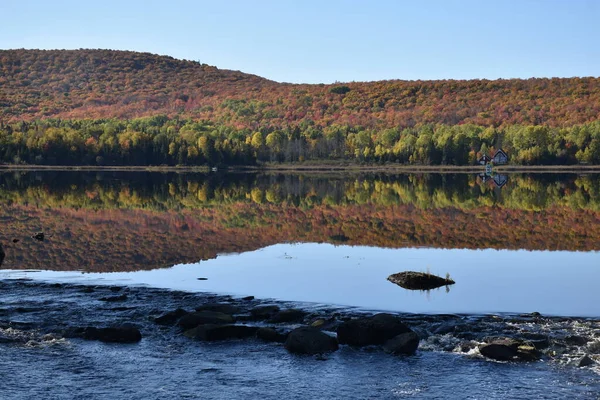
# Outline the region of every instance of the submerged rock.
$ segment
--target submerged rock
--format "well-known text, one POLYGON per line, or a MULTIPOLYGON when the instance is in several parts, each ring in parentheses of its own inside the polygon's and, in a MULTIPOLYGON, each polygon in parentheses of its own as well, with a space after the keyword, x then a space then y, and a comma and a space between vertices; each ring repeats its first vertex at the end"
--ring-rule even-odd
POLYGON ((410 290, 429 290, 449 285, 455 284, 455 282, 448 278, 444 278, 428 273, 410 271, 406 271, 390 275, 387 280, 404 288, 410 290))
POLYGON ((340 343, 355 346, 380 345, 393 338, 401 334, 412 332, 410 328, 401 321, 400 317, 389 314, 381 313, 371 317, 366 317, 347 321, 340 324, 337 330, 337 336, 340 343))
POLYGON ((284 346, 289 352, 299 354, 307 354, 311 355, 325 353, 335 351, 339 348, 338 342, 336 338, 328 335, 317 329, 312 327, 301 327, 291 331, 286 340, 284 346))
POLYGON ((217 341, 235 339, 241 339, 255 336, 259 327, 255 327, 244 325, 228 325, 206 324, 189 330, 183 333, 186 336, 197 340, 208 341, 217 341))
POLYGON ((409 332, 398 335, 389 340, 384 344, 383 348, 385 352, 396 355, 411 355, 415 353, 418 347, 419 343, 419 338, 417 334, 413 332, 409 332))
POLYGON ((178 326, 185 330, 188 330, 204 324, 230 324, 234 322, 234 318, 230 315, 224 313, 213 311, 201 311, 184 315, 178 322, 178 326))

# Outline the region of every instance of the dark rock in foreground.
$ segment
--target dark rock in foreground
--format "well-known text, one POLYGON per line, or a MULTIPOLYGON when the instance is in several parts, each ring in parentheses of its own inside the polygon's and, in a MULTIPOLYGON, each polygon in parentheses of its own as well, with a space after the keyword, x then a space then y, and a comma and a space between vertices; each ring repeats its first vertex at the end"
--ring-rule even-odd
POLYGON ((595 361, 592 359, 587 355, 585 355, 579 360, 577 364, 579 367, 583 367, 590 366, 595 364, 595 361))
POLYGON ((201 312, 189 313, 184 316, 178 321, 178 325, 183 329, 188 330, 204 324, 230 324, 234 322, 234 318, 230 315, 224 313, 213 311, 199 311, 201 312))
POLYGON ((86 340, 98 340, 103 342, 124 343, 132 343, 139 342, 142 338, 140 331, 136 327, 130 326, 121 326, 117 327, 112 327, 100 328, 92 327, 76 328, 72 336, 80 337, 86 340))
POLYGON ((399 317, 389 314, 381 313, 371 317, 365 317, 344 322, 337 328, 337 336, 340 343, 355 346, 380 345, 397 336, 404 333, 409 333, 413 331, 403 323, 399 317))
POLYGON ((241 339, 255 336, 259 327, 255 327, 243 325, 227 325, 205 324, 187 331, 184 334, 189 337, 197 340, 210 341, 215 341, 235 339, 241 339))
POLYGON ((535 347, 525 342, 514 339, 499 339, 487 344, 480 346, 479 350, 482 355, 487 358, 499 361, 534 361, 539 360, 540 354, 535 347))
POLYGON ((411 355, 415 353, 418 347, 419 343, 419 338, 417 334, 413 332, 407 332, 399 335, 389 340, 384 344, 383 348, 385 352, 396 355, 411 355))
POLYGON ((410 290, 429 290, 456 283, 453 280, 440 277, 432 274, 412 271, 406 271, 390 275, 387 279, 391 282, 398 285, 403 288, 410 290))
POLYGON ((308 355, 320 354, 335 351, 339 348, 337 339, 328 335, 313 327, 301 327, 291 331, 286 340, 284 346, 289 352, 299 354, 310 354, 308 355))

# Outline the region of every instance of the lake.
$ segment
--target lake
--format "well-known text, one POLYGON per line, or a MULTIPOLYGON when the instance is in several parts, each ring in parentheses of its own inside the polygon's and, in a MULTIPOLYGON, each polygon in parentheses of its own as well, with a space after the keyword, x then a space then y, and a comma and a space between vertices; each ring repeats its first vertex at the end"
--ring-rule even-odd
POLYGON ((467 383, 473 389, 462 398, 596 398, 600 385, 599 365, 583 368, 573 366, 584 354, 599 359, 600 315, 600 174, 516 174, 488 176, 472 174, 350 174, 334 173, 290 174, 81 171, 9 171, 0 173, 0 239, 6 254, 0 273, 1 283, 0 337, 22 338, 0 341, 3 368, 14 372, 2 383, 12 398, 28 397, 18 389, 33 379, 18 373, 28 362, 41 365, 33 393, 90 395, 89 389, 75 384, 69 367, 60 373, 63 389, 50 389, 39 381, 70 356, 90 367, 81 372, 96 389, 122 373, 153 382, 168 358, 176 384, 161 392, 159 384, 146 386, 122 381, 104 395, 151 398, 195 396, 193 388, 205 384, 216 388, 205 393, 208 398, 251 396, 302 398, 448 398, 467 383), (166 342, 147 321, 147 314, 177 304, 167 299, 173 292, 199 299, 213 296, 234 299, 252 295, 260 302, 285 304, 318 314, 360 315, 383 311, 401 314, 418 328, 422 341, 417 355, 406 359, 344 348, 324 362, 294 358, 281 349, 248 343, 202 348, 179 339, 169 343, 173 352, 157 358, 156 353, 166 342), (144 327, 144 345, 125 348, 64 339, 46 343, 31 332, 55 329, 60 318, 87 321, 86 312, 62 309, 65 302, 101 315, 100 321, 114 321, 119 312, 97 311, 97 299, 80 299, 80 287, 125 288, 141 298, 147 293, 157 294, 127 317, 144 327), (535 364, 485 362, 474 349, 458 350, 467 336, 436 334, 431 325, 448 324, 447 318, 459 320, 481 334, 468 339, 480 343, 486 336, 507 336, 516 332, 549 336, 551 343, 565 343, 575 336, 584 338, 535 364), (388 275, 409 270, 450 277, 457 283, 428 291, 407 290, 387 280, 388 275), (149 364, 125 371, 113 365, 126 359, 149 364), (94 379, 94 370, 113 367, 114 376, 94 379), (203 367, 191 366, 186 355, 205 358, 203 367), (51 307, 62 310, 56 320, 46 321, 51 307), (402 371, 398 374, 372 374, 383 369, 402 371), (526 316, 541 313, 543 321, 526 316), (25 345, 33 340, 40 346, 25 345), (548 394, 549 385, 557 390, 548 394))

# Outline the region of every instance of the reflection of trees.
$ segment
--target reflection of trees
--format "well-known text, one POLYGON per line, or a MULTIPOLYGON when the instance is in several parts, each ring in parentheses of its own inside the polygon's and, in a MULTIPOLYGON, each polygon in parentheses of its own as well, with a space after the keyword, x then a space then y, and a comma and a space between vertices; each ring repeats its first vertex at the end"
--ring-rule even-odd
POLYGON ((471 175, 408 175, 390 176, 382 175, 345 177, 335 176, 261 175, 246 174, 221 176, 207 174, 109 173, 86 174, 65 172, 31 173, 0 173, 0 200, 6 203, 33 204, 42 206, 105 209, 117 208, 162 210, 171 209, 193 209, 242 202, 281 204, 309 207, 326 204, 331 206, 372 204, 385 206, 410 205, 423 209, 450 207, 464 209, 493 206, 514 209, 538 211, 553 207, 563 207, 600 211, 600 177, 592 175, 584 176, 513 175, 499 197, 492 182, 482 183, 471 175))

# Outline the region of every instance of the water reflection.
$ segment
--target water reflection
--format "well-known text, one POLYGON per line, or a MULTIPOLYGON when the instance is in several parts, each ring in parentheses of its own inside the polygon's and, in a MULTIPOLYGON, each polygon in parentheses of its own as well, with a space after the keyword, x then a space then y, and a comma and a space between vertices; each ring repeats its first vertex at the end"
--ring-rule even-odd
POLYGON ((598 175, 511 175, 509 182, 497 176, 503 190, 495 188, 498 182, 482 182, 478 177, 465 174, 354 175, 228 174, 121 172, 48 172, 12 172, 0 174, 0 240, 6 252, 3 268, 101 271, 105 272, 147 270, 215 258, 218 254, 249 251, 284 242, 310 242, 398 248, 417 247, 481 249, 575 250, 587 251, 600 249, 600 180, 598 175), (37 233, 45 233, 44 242, 31 237, 37 233))

